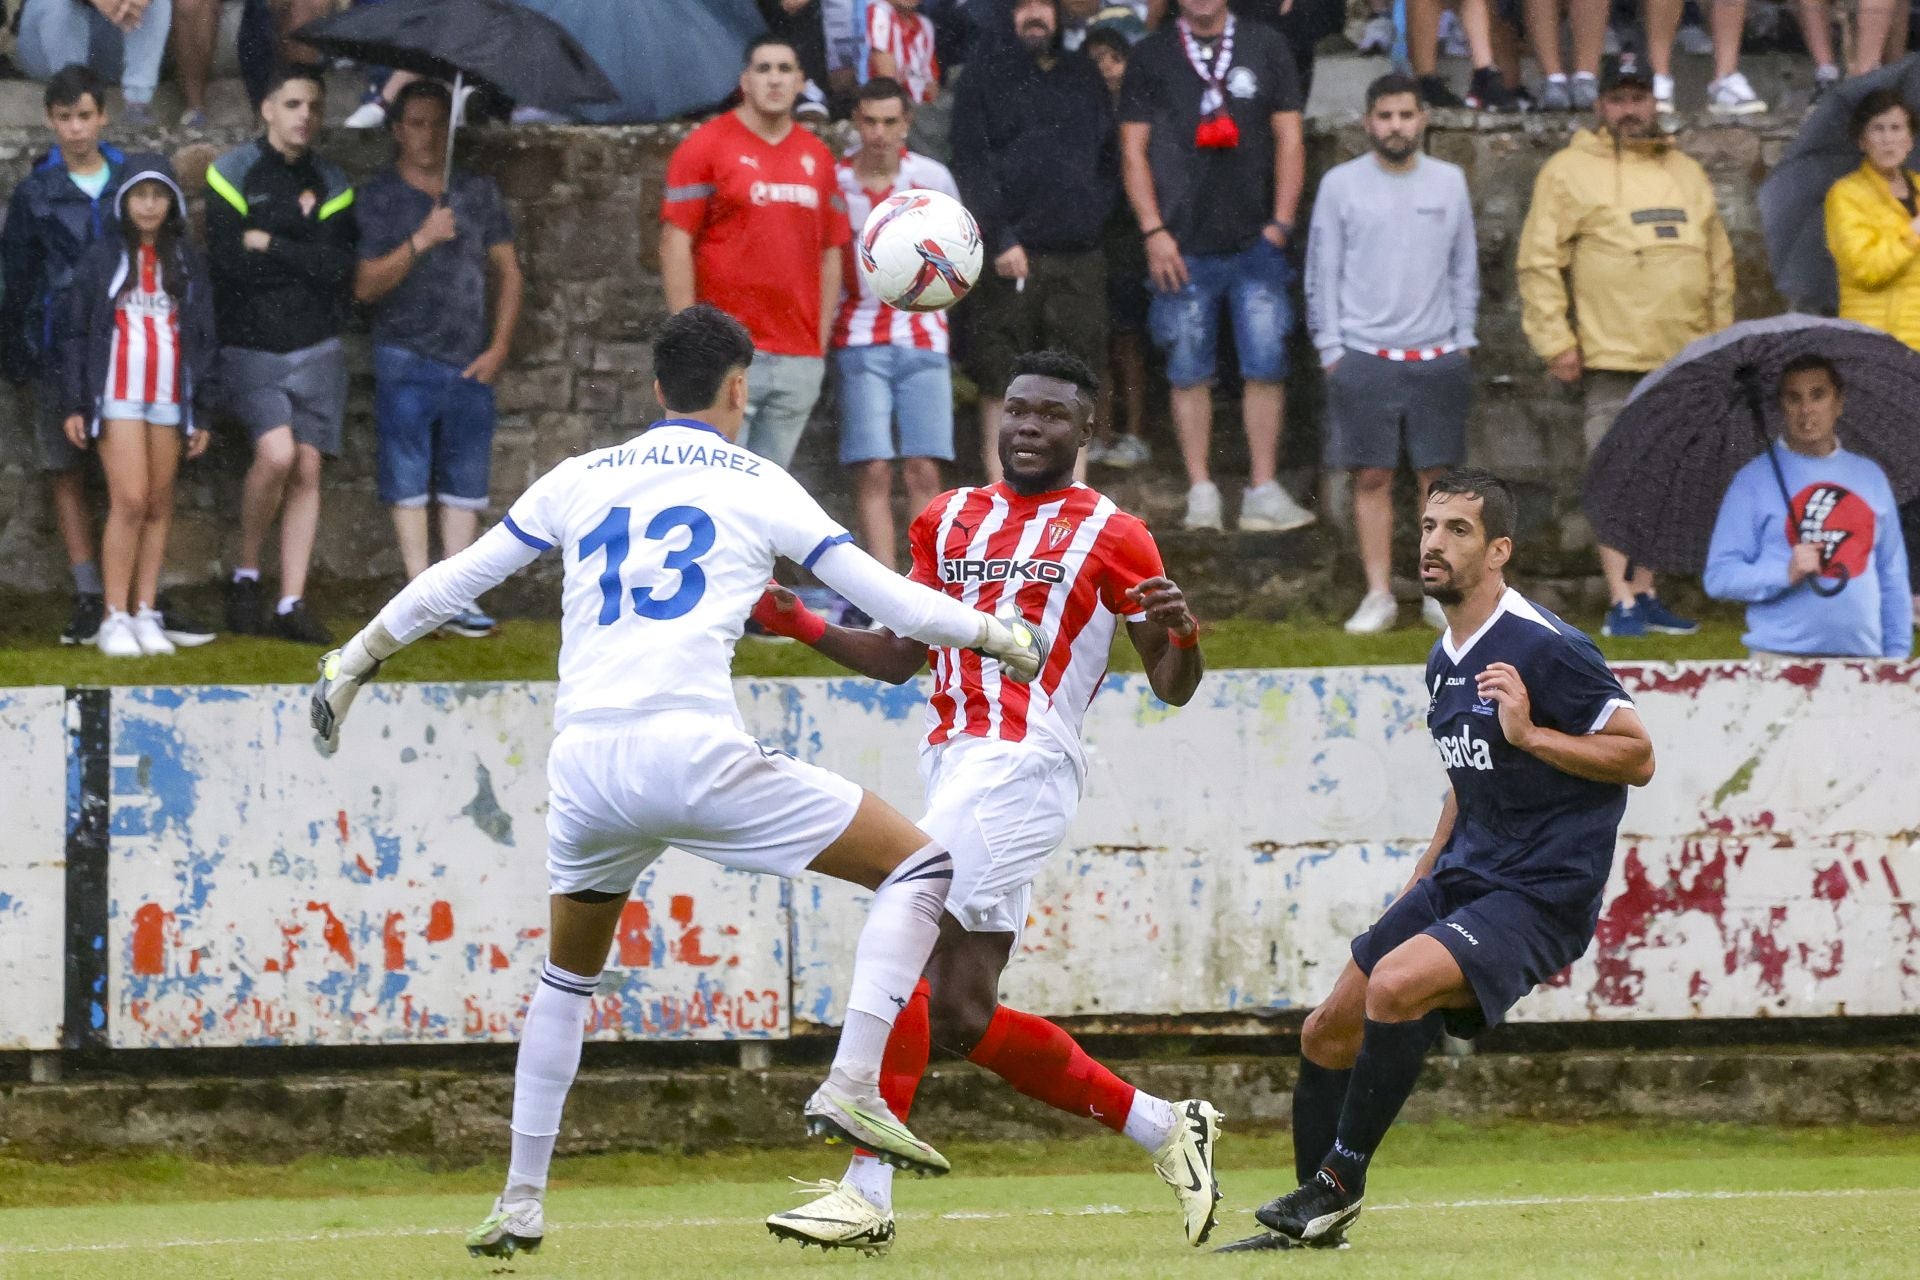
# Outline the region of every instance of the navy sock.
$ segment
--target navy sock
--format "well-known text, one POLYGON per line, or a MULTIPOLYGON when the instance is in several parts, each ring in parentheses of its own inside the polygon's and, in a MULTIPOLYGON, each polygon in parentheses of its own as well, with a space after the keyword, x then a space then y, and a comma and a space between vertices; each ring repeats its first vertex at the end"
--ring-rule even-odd
POLYGON ((1440 1033, 1442 1018, 1437 1010, 1414 1022, 1386 1023, 1367 1019, 1361 1048, 1352 1072, 1335 1139, 1324 1164, 1351 1197, 1363 1192, 1369 1162, 1417 1082, 1425 1053, 1440 1033))
POLYGON ((1302 1183, 1310 1180, 1325 1160, 1335 1140, 1353 1069, 1329 1069, 1313 1062, 1302 1054, 1293 1093, 1292 1128, 1297 1180, 1302 1183))

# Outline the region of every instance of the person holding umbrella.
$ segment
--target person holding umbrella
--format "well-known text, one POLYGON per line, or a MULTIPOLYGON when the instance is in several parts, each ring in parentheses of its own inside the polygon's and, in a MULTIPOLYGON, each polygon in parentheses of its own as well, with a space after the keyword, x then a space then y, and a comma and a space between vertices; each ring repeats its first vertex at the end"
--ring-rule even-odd
POLYGON ((1777 397, 1786 424, 1779 440, 1737 472, 1721 504, 1713 532, 1704 577, 1709 596, 1748 604, 1745 642, 1753 656, 1907 658, 1912 648, 1913 620, 1908 601, 1908 566, 1892 486, 1877 462, 1839 446, 1836 428, 1845 406, 1844 384, 1837 368, 1828 357, 1810 351, 1787 362, 1779 380, 1777 397))
MULTIPOLYGON (((1678 151, 1657 127, 1652 81, 1638 63, 1610 59, 1603 70, 1596 128, 1582 130, 1540 169, 1518 247, 1516 264, 1526 337, 1554 379, 1583 392, 1586 440, 1590 452, 1600 444, 1643 374, 1665 363, 1691 341, 1725 328, 1732 320, 1734 281, 1733 252, 1706 173, 1696 161, 1678 151)), ((1603 635, 1692 634, 1698 625, 1673 613, 1657 596, 1652 571, 1603 541, 1599 552, 1611 599, 1603 635)))

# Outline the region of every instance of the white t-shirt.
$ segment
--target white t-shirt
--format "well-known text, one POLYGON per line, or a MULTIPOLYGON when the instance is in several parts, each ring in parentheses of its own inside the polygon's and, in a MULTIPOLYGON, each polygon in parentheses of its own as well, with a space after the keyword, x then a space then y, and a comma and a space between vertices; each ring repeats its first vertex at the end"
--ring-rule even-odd
POLYGON ((883 625, 932 645, 966 646, 982 640, 981 616, 969 606, 891 572, 853 544, 850 537, 784 469, 729 441, 710 425, 689 419, 668 419, 625 443, 567 459, 529 487, 497 525, 464 551, 426 570, 388 603, 378 621, 403 645, 418 639, 547 550, 561 550, 564 566, 556 728, 587 711, 713 709, 738 719, 730 678, 732 651, 780 556, 800 564, 883 625))
POLYGON ((503 524, 532 548, 559 548, 565 558, 556 722, 589 709, 734 705, 730 676, 733 648, 780 555, 810 568, 829 547, 851 539, 785 471, 700 423, 669 419, 626 443, 566 460, 534 484, 510 507, 503 524))

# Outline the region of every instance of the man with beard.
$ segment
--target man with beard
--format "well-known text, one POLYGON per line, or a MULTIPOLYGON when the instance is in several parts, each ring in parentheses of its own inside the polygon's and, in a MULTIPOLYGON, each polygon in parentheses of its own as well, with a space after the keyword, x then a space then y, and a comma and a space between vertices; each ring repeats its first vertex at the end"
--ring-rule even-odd
MULTIPOLYGON (((1642 374, 1663 364, 1690 342, 1731 324, 1735 283, 1732 251, 1707 175, 1698 163, 1678 151, 1657 127, 1652 81, 1636 63, 1622 58, 1603 68, 1597 129, 1582 130, 1541 169, 1517 250, 1517 272, 1525 335, 1556 381, 1583 390, 1586 440, 1590 451, 1604 437, 1642 374)), ((1601 546, 1600 559, 1612 598, 1603 635, 1692 634, 1697 624, 1673 614, 1657 596, 1651 569, 1631 566, 1621 551, 1601 546)))
POLYGON ((1020 352, 1048 348, 1068 351, 1092 367, 1103 367, 1107 352, 1107 264, 1102 248, 1107 216, 1119 194, 1115 126, 1108 91, 1089 58, 1061 51, 1058 0, 1017 0, 1010 14, 1014 43, 1000 47, 971 65, 956 90, 952 131, 952 167, 964 201, 981 226, 991 270, 984 272, 972 298, 972 375, 979 388, 983 464, 990 481, 1002 476, 998 439, 1011 362, 1020 352))
POLYGON ((1421 524, 1422 589, 1444 609, 1448 626, 1429 657, 1427 722, 1451 784, 1433 838, 1401 894, 1351 946, 1351 958, 1329 996, 1305 1020, 1292 1109, 1297 1188, 1255 1210, 1268 1232, 1226 1247, 1233 1251, 1339 1246, 1360 1212, 1370 1161, 1419 1076, 1423 1056, 1442 1028, 1468 1038, 1499 1022, 1518 999, 1580 957, 1593 937, 1629 787, 1648 784, 1654 773, 1652 742, 1631 702, 1588 637, 1507 587, 1503 573, 1513 551, 1514 497, 1505 482, 1485 471, 1460 468, 1431 484, 1421 524))
MULTIPOLYGON (((1464 462, 1473 377, 1468 352, 1474 346, 1479 283, 1474 221, 1465 176, 1459 167, 1421 153, 1427 111, 1412 77, 1390 73, 1368 86, 1365 125, 1371 151, 1326 173, 1313 208, 1306 271, 1307 318, 1326 377, 1328 405, 1325 465, 1352 472, 1354 525, 1368 590, 1345 630, 1354 634, 1384 631, 1397 622, 1398 606, 1391 591, 1392 485, 1403 449, 1423 491, 1444 471, 1464 462)), ((1431 626, 1445 625, 1437 601, 1427 599, 1424 613, 1431 626)))

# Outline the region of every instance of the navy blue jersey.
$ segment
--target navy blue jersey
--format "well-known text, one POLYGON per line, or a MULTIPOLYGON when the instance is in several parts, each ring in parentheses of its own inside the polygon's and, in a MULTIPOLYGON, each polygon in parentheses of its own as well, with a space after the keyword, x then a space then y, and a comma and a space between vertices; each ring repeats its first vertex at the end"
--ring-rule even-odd
POLYGON ((1457 797, 1458 815, 1450 839, 1435 863, 1434 875, 1443 881, 1470 875, 1496 886, 1521 892, 1590 926, 1598 912, 1626 802, 1626 786, 1580 779, 1510 745, 1502 732, 1496 704, 1477 695, 1477 676, 1489 665, 1502 661, 1516 668, 1529 693, 1534 723, 1575 736, 1600 730, 1618 706, 1632 704, 1592 641, 1584 634, 1508 588, 1487 624, 1457 647, 1445 632, 1428 657, 1427 682, 1431 698, 1427 721, 1457 797))

